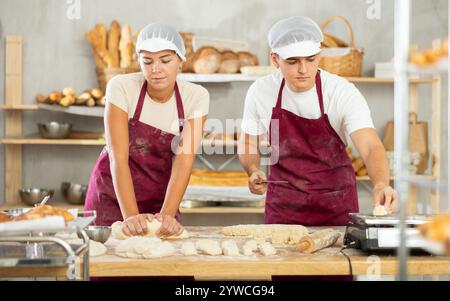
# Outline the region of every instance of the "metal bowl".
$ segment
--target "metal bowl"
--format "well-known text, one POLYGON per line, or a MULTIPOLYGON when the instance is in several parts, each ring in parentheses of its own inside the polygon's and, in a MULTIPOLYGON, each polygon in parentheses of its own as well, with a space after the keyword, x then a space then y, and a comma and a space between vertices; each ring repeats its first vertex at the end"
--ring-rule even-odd
POLYGON ((54 190, 45 189, 41 188, 23 188, 19 190, 19 194, 22 201, 24 203, 30 206, 34 206, 36 204, 40 203, 43 199, 45 197, 48 195, 53 196, 54 192, 54 190))
POLYGON ((72 125, 69 123, 62 123, 54 121, 51 122, 42 124, 43 123, 38 123, 39 134, 44 138, 49 139, 63 139, 68 137, 71 131, 72 125))
MULTIPOLYGON (((105 243, 109 238, 111 234, 111 227, 107 226, 89 226, 83 230, 86 232, 86 233, 90 240, 93 240, 101 243, 105 243)), ((78 237, 80 237, 81 238, 79 234, 78 237)))
POLYGON ((61 183, 61 193, 66 201, 71 204, 79 205, 80 204, 84 204, 86 196, 86 194, 88 186, 86 185, 76 184, 68 182, 65 182, 61 183))

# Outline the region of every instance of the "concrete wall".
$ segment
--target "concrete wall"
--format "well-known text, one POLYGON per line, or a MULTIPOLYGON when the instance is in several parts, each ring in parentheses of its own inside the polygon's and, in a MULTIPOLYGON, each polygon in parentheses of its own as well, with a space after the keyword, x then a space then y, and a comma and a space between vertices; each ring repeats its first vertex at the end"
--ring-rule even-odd
MULTIPOLYGON (((123 24, 129 23, 134 31, 150 22, 161 21, 169 23, 181 31, 190 31, 200 35, 245 40, 249 42, 251 50, 257 53, 262 64, 268 64, 267 31, 274 22, 281 18, 294 15, 308 15, 319 23, 332 15, 344 15, 353 26, 357 46, 365 48, 363 72, 367 77, 373 75, 374 62, 388 61, 393 57, 394 25, 394 1, 384 0, 379 2, 380 18, 370 19, 367 12, 371 5, 362 0, 320 0, 312 1, 290 0, 228 0, 171 0, 157 1, 81 0, 81 19, 72 20, 67 17, 68 1, 56 0, 1 0, 0 5, 0 91, 4 92, 4 47, 6 35, 22 35, 24 40, 23 73, 23 103, 33 103, 35 94, 40 92, 46 94, 55 89, 71 86, 80 91, 97 85, 94 65, 90 47, 84 38, 84 32, 101 22, 109 25, 114 18, 123 24)), ((23 155, 24 163, 23 186, 49 187, 58 190, 61 181, 86 183, 101 147, 57 146, 25 146, 23 155)), ((426 48, 432 39, 447 36, 447 0, 422 1, 414 0, 413 5, 412 40, 426 48)), ((210 118, 241 118, 244 99, 249 83, 232 83, 228 84, 205 84, 211 94, 210 118)), ((357 86, 366 97, 378 132, 383 135, 386 122, 393 118, 393 85, 361 85, 357 86)), ((98 118, 65 115, 61 113, 37 112, 25 112, 24 117, 24 134, 37 132, 36 122, 62 120, 72 122, 75 128, 81 130, 102 130, 102 120, 98 118)), ((430 121, 430 89, 426 86, 421 89, 422 102, 419 119, 430 121)), ((362 211, 370 208, 370 193, 361 187, 360 200, 362 211)), ((0 202, 4 201, 4 159, 0 161, 0 202)), ((334 24, 328 28, 330 32, 345 38, 346 33, 342 26, 334 24)), ((189 223, 203 223, 205 217, 194 216, 184 218, 189 223)), ((443 118, 442 142, 447 141, 445 118, 443 118)), ((0 135, 4 133, 3 112, 0 112, 0 135)), ((443 80, 443 99, 446 100, 447 91, 446 76, 443 80)), ((443 163, 446 167, 447 146, 443 145, 443 163)), ((4 158, 4 147, 0 145, 0 157, 4 158)), ((445 117, 447 108, 444 104, 442 113, 445 117)), ((231 168, 240 168, 237 163, 231 168)), ((225 221, 215 219, 218 224, 225 221)), ((226 158, 215 158, 219 161, 226 158)))

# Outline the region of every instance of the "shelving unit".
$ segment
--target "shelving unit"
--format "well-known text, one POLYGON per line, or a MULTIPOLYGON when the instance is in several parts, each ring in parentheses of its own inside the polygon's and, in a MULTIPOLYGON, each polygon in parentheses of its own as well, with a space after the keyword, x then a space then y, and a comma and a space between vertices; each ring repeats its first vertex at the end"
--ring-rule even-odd
MULTIPOLYGON (((0 144, 6 145, 5 157, 7 165, 5 171, 5 198, 7 206, 11 205, 16 206, 21 204, 17 191, 22 185, 22 145, 72 145, 101 147, 105 145, 104 139, 43 139, 36 135, 23 137, 22 132, 22 112, 44 110, 85 116, 102 117, 105 109, 101 107, 74 106, 64 107, 57 105, 23 104, 21 94, 22 84, 21 80, 22 64, 22 42, 20 37, 7 36, 6 67, 6 87, 5 92, 6 98, 4 104, 0 104, 0 110, 5 110, 5 137, 0 138, 0 144)), ((410 107, 412 112, 418 112, 418 86, 424 84, 432 84, 432 100, 433 112, 439 112, 440 106, 441 80, 439 76, 432 77, 416 78, 409 79, 410 95, 410 107)), ((248 76, 240 74, 188 74, 179 74, 178 79, 199 83, 213 83, 252 82, 260 77, 256 76, 248 76)), ((438 180, 440 176, 440 126, 438 118, 433 118, 432 131, 433 142, 431 154, 434 164, 431 175, 420 175, 414 177, 419 180, 438 180)), ((222 207, 212 208, 183 208, 181 212, 188 213, 263 213, 264 208, 250 208, 236 207, 230 208, 222 207)), ((394 84, 394 78, 354 77, 347 77, 348 81, 358 84, 394 84)), ((233 140, 221 141, 204 139, 202 143, 203 147, 237 147, 237 142, 233 140)), ((357 180, 368 186, 369 176, 357 177, 357 180)), ((433 196, 435 205, 439 203, 439 192, 433 196)), ((415 198, 416 193, 413 187, 410 192, 411 198, 415 198)), ((396 180, 392 176, 390 180, 396 180)))
MULTIPOLYGON (((396 188, 399 194, 400 223, 398 257, 398 273, 400 281, 408 280, 408 271, 409 267, 408 256, 408 249, 406 245, 406 218, 411 213, 408 209, 415 205, 415 193, 418 185, 433 189, 431 203, 434 215, 440 213, 440 190, 444 188, 448 190, 450 186, 450 175, 445 185, 440 185, 441 136, 440 122, 441 118, 441 96, 440 85, 433 85, 432 118, 432 162, 436 162, 432 169, 435 178, 422 183, 412 178, 409 174, 407 163, 409 130, 408 121, 408 111, 416 112, 418 108, 417 97, 417 90, 408 90, 408 78, 412 76, 432 76, 439 79, 440 74, 448 72, 449 55, 445 62, 434 67, 426 68, 418 67, 409 63, 411 11, 411 0, 395 0, 395 7, 395 71, 396 75, 395 98, 395 119, 397 126, 395 130, 395 155, 397 162, 395 169, 398 176, 396 180, 396 188)), ((450 110, 448 110, 448 128, 450 130, 450 110)), ((447 206, 450 205, 450 194, 447 194, 447 206)), ((450 93, 447 98, 448 105, 450 105, 450 93)), ((446 16, 450 17, 450 5, 446 16)), ((447 172, 450 172, 450 161, 449 163, 447 172)), ((450 31, 450 21, 447 27, 450 31)), ((448 136, 450 142, 450 131, 448 136)), ((450 77, 448 83, 450 87, 450 77)))

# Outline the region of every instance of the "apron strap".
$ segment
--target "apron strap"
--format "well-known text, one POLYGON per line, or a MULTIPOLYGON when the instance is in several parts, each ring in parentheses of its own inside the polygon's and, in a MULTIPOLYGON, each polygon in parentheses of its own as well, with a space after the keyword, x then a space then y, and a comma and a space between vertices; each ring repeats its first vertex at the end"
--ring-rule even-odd
POLYGON ((285 84, 285 80, 283 77, 278 94, 277 102, 275 108, 280 109, 281 109, 282 103, 282 94, 285 84))
MULTIPOLYGON (((181 97, 177 83, 175 83, 175 92, 177 109, 179 121, 179 126, 180 134, 183 130, 185 119, 184 110, 181 97)), ((133 118, 134 120, 139 121, 143 106, 147 89, 147 81, 144 81, 140 93, 136 109, 134 113, 133 118)))
POLYGON ((318 72, 316 74, 315 81, 317 94, 319 102, 321 112, 321 116, 325 115, 324 114, 324 108, 322 90, 321 79, 320 74, 320 70, 318 70, 318 72))
POLYGON ((141 89, 137 105, 133 117, 134 120, 139 121, 143 106, 147 89, 147 82, 145 79, 141 89))
POLYGON ((181 95, 179 91, 178 85, 175 81, 175 92, 177 109, 179 121, 179 128, 180 136, 183 130, 185 119, 184 110, 181 95))
MULTIPOLYGON (((316 74, 315 80, 316 90, 319 102, 319 104, 321 112, 321 116, 324 115, 324 108, 322 90, 321 80, 320 73, 320 69, 316 74)), ((281 109, 282 101, 282 94, 285 84, 285 80, 283 77, 278 94, 277 102, 275 108, 280 109, 281 109)))

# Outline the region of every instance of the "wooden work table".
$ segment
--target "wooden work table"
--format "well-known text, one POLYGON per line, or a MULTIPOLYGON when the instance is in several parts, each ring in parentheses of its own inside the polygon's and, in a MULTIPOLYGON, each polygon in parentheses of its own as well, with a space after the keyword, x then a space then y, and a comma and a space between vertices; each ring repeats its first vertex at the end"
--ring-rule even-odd
MULTIPOLYGON (((342 245, 342 237, 335 246, 319 251, 313 254, 302 254, 295 250, 294 246, 275 244, 277 251, 276 255, 266 257, 261 255, 232 257, 199 255, 195 256, 183 256, 177 251, 176 255, 169 257, 154 259, 134 259, 122 258, 114 255, 114 249, 120 241, 111 238, 104 244, 108 247, 107 254, 90 258, 89 273, 91 277, 176 276, 191 276, 198 280, 270 280, 272 276, 283 275, 350 275, 349 263, 345 257, 339 252, 342 245)), ((381 275, 397 275, 398 263, 396 255, 381 255, 377 257, 372 257, 368 254, 359 250, 349 249, 344 251, 351 259, 353 275, 365 275, 376 272, 378 268, 381 275)), ((450 275, 450 257, 422 255, 409 257, 408 268, 409 275, 450 275)), ((66 271, 64 267, 54 268, 23 267, 19 268, 0 268, 0 277, 64 277, 66 271)), ((192 237, 188 239, 194 241, 201 239, 230 239, 220 234, 221 227, 186 227, 192 237)), ((239 246, 248 238, 235 238, 239 246)), ((173 241, 178 250, 183 241, 173 241)), ((345 227, 336 227, 343 233, 345 227)))
MULTIPOLYGON (((277 250, 277 255, 265 257, 260 255, 235 257, 219 256, 209 256, 203 255, 186 257, 181 255, 157 259, 128 259, 115 256, 113 249, 118 241, 110 240, 105 244, 108 248, 108 254, 98 257, 91 257, 90 266, 90 276, 193 276, 197 279, 237 279, 270 280, 271 276, 280 275, 350 275, 349 264, 346 258, 339 252, 342 245, 342 238, 336 245, 330 248, 324 249, 313 254, 303 254, 296 251, 294 247, 287 245, 274 245, 277 250)), ((358 250, 348 249, 344 251, 351 258, 353 275, 365 275, 377 268, 378 262, 381 275, 397 275, 398 263, 396 255, 385 255, 377 258, 358 250)), ((408 269, 410 275, 444 275, 450 273, 450 258, 430 256, 409 256, 408 269)), ((227 239, 220 232, 221 227, 186 227, 192 236, 191 240, 207 238, 216 239, 227 239)), ((243 242, 246 238, 234 238, 243 242)), ((340 231, 344 232, 344 227, 339 227, 340 231)), ((181 241, 177 241, 177 246, 181 245, 181 241)))

